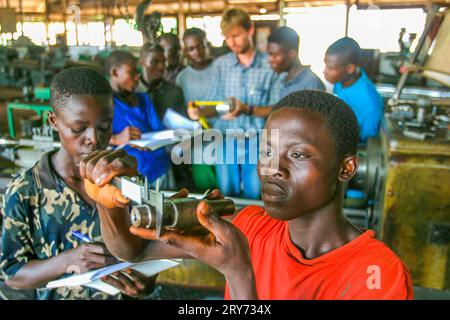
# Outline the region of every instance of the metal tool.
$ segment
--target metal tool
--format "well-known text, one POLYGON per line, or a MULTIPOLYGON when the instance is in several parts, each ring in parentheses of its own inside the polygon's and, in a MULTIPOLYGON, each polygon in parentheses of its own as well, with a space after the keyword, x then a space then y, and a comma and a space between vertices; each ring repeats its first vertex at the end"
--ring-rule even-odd
POLYGON ((232 111, 234 108, 233 104, 231 100, 227 101, 191 101, 190 103, 190 107, 199 108, 203 108, 207 107, 215 109, 217 113, 221 114, 225 114, 232 111))
MULTIPOLYGON (((132 200, 131 221, 133 226, 137 227, 152 228, 156 228, 156 238, 160 237, 162 229, 166 227, 183 228, 191 227, 199 224, 196 210, 198 205, 201 200, 193 197, 181 198, 166 198, 164 193, 159 190, 159 179, 157 180, 155 190, 149 189, 147 178, 114 177, 111 184, 118 188, 124 196, 132 200)), ((225 215, 230 215, 235 213, 235 205, 232 199, 223 199, 219 200, 206 200, 215 212, 225 215)))
MULTIPOLYGON (((190 101, 188 105, 188 108, 214 108, 218 115, 223 115, 230 112, 234 110, 234 106, 231 100, 227 101, 190 101)), ((210 128, 209 124, 204 116, 200 116, 199 121, 204 129, 208 129, 210 128)))

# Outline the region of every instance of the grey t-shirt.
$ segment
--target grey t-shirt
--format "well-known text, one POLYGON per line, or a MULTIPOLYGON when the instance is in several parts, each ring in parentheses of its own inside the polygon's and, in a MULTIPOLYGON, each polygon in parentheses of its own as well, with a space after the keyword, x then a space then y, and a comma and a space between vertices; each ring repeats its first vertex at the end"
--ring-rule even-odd
POLYGON ((287 74, 283 74, 280 78, 280 86, 281 86, 279 94, 281 99, 291 93, 296 91, 307 90, 314 90, 325 91, 325 87, 323 83, 317 75, 311 70, 309 66, 300 72, 297 76, 290 80, 286 81, 287 74))
POLYGON ((182 70, 177 76, 176 81, 176 85, 182 88, 184 95, 186 106, 189 101, 204 100, 206 95, 206 91, 211 81, 212 63, 206 68, 201 70, 197 70, 189 66, 182 70))

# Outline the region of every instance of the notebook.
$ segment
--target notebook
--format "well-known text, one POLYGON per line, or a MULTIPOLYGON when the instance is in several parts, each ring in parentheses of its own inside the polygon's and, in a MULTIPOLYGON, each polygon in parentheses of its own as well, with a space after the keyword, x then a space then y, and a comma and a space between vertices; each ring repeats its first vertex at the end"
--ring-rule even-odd
POLYGON ((137 263, 123 262, 106 267, 90 271, 85 273, 72 275, 66 278, 49 282, 46 287, 50 289, 66 286, 68 287, 85 286, 100 290, 110 295, 117 295, 120 291, 114 287, 102 281, 101 278, 105 276, 113 274, 115 272, 131 268, 147 276, 151 276, 168 269, 176 266, 183 260, 179 259, 161 259, 157 260, 149 260, 137 263))
POLYGON ((193 121, 177 112, 170 108, 168 108, 165 113, 162 121, 166 128, 175 130, 176 129, 185 129, 189 131, 192 131, 201 129, 201 124, 197 121, 193 121))
MULTIPOLYGON (((170 108, 168 108, 164 115, 163 122, 167 130, 143 133, 141 134, 141 138, 136 140, 130 140, 127 144, 133 145, 153 151, 164 147, 168 147, 190 139, 194 136, 202 134, 201 126, 197 121, 193 121, 182 115, 170 108), (189 133, 189 135, 185 134, 189 133)), ((126 144, 117 147, 122 149, 126 144)))
POLYGON ((137 140, 129 140, 128 144, 136 145, 136 146, 148 149, 152 151, 156 150, 160 148, 175 144, 180 141, 175 135, 173 130, 164 130, 162 131, 150 132, 141 134, 141 139, 137 140))

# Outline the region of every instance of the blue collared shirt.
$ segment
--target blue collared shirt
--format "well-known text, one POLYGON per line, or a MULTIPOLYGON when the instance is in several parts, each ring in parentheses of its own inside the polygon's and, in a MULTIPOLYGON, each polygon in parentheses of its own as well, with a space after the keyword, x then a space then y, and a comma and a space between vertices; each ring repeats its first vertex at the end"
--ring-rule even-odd
MULTIPOLYGON (((256 107, 271 105, 277 102, 277 94, 275 94, 275 83, 277 79, 276 73, 270 68, 267 55, 261 52, 256 51, 254 58, 249 67, 245 67, 239 63, 237 56, 232 52, 218 58, 213 64, 211 83, 206 91, 205 100, 209 101, 226 100, 231 97, 235 97, 245 104, 252 105, 256 107)), ((259 118, 254 116, 242 115, 232 120, 224 120, 219 117, 208 119, 214 128, 224 131, 227 129, 241 128, 245 130, 252 128, 258 129, 263 127, 265 122, 263 118, 259 118)))
POLYGON ((349 87, 344 88, 341 83, 337 83, 334 87, 334 93, 351 107, 357 118, 360 129, 360 142, 366 142, 369 137, 376 136, 378 135, 379 128, 383 113, 383 100, 377 91, 375 86, 367 76, 365 72, 361 69, 361 75, 359 79, 349 87))
POLYGON ((287 73, 283 73, 280 77, 281 86, 280 93, 280 99, 285 97, 291 93, 298 91, 305 90, 312 90, 325 91, 325 87, 323 83, 317 75, 311 70, 309 66, 304 68, 301 72, 292 79, 288 81, 286 80, 287 76, 287 73))
MULTIPOLYGON (((112 134, 117 134, 123 131, 126 127, 131 126, 138 128, 143 133, 165 130, 164 126, 158 117, 152 102, 147 94, 143 93, 137 93, 139 104, 138 106, 130 106, 118 98, 114 96, 114 112, 112 130, 112 134)), ((169 157, 166 153, 164 148, 153 151, 143 150, 128 145, 123 148, 129 154, 137 159, 138 165, 138 171, 141 175, 146 176, 151 183, 166 173, 170 165, 170 161, 169 157)))

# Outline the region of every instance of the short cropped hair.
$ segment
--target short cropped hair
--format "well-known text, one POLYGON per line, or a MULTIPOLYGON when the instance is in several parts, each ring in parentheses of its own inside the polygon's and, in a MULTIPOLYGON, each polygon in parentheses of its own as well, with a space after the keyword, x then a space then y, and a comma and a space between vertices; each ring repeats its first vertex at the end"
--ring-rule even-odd
POLYGON ((268 40, 269 43, 275 43, 283 47, 283 49, 287 51, 292 50, 298 50, 299 48, 299 44, 300 40, 298 34, 291 28, 284 26, 276 29, 269 35, 268 40))
POLYGON ((334 95, 319 91, 311 90, 303 90, 294 92, 290 94, 281 100, 275 105, 274 110, 285 108, 296 108, 305 110, 309 110, 319 115, 325 122, 325 124, 335 142, 335 152, 338 160, 350 155, 356 155, 359 141, 359 129, 356 117, 351 108, 342 100, 334 95))
POLYGON ((361 53, 361 49, 358 43, 354 39, 347 37, 345 37, 338 40, 331 45, 326 51, 326 55, 338 55, 342 60, 343 64, 347 65, 348 64, 352 64, 359 65, 361 53))
POLYGON ((165 40, 170 44, 173 49, 179 51, 181 48, 180 42, 179 41, 178 36, 172 33, 165 33, 161 35, 160 40, 160 41, 164 39, 165 40))
POLYGON ((156 44, 149 43, 145 43, 142 47, 140 51, 140 56, 141 58, 145 58, 149 53, 160 53, 164 54, 164 50, 160 45, 156 44))
POLYGON ((183 36, 183 40, 184 40, 189 37, 193 36, 203 40, 206 39, 206 32, 201 29, 194 27, 186 30, 183 36))
POLYGON ((238 8, 230 8, 223 13, 221 22, 220 27, 221 25, 222 32, 226 32, 228 30, 232 27, 238 26, 243 28, 248 31, 252 26, 252 22, 248 13, 242 9, 238 8))
POLYGON ((135 56, 131 53, 127 51, 119 50, 118 50, 111 53, 106 60, 105 65, 105 73, 109 76, 113 68, 118 68, 122 66, 124 64, 128 62, 137 62, 137 60, 135 56))
POLYGON ((88 67, 73 67, 62 71, 55 76, 52 81, 50 87, 50 102, 52 110, 56 113, 60 108, 64 108, 66 106, 67 102, 71 95, 91 95, 95 96, 102 95, 112 95, 112 89, 108 81, 100 72, 88 67))

